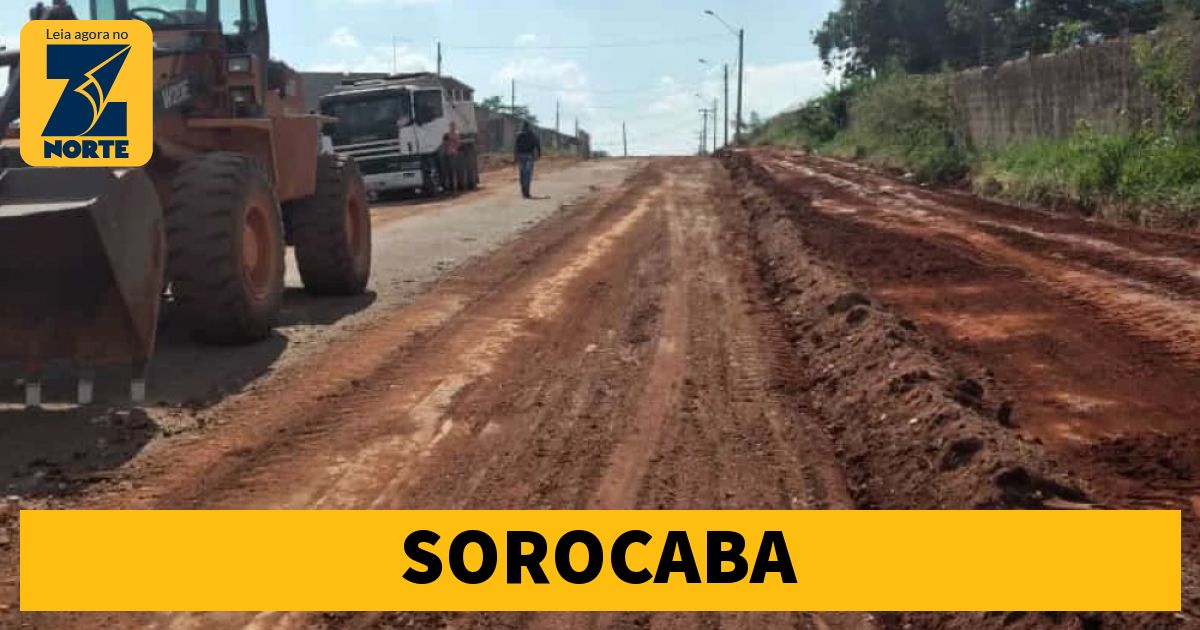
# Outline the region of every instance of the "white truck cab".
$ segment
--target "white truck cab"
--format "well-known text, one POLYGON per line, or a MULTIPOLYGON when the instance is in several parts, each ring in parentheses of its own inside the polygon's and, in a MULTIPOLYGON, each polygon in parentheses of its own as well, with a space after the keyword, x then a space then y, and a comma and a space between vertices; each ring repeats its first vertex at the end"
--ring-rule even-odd
POLYGON ((369 191, 374 195, 395 190, 420 189, 427 195, 475 188, 479 181, 477 130, 472 88, 450 77, 426 72, 347 82, 320 99, 321 113, 338 119, 327 130, 336 152, 353 156, 358 163, 369 191))

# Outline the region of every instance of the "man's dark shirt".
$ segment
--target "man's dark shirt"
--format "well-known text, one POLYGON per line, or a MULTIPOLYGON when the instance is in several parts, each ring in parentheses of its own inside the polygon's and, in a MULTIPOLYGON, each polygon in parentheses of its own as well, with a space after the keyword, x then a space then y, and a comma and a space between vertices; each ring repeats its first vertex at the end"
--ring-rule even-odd
POLYGON ((518 155, 533 155, 539 158, 541 152, 540 141, 536 135, 532 132, 522 131, 517 136, 515 140, 515 153, 518 155))

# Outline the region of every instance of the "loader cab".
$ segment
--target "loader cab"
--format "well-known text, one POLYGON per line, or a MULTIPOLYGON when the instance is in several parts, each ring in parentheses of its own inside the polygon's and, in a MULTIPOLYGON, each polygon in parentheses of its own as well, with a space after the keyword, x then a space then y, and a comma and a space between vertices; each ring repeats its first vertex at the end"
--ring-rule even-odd
POLYGON ((265 0, 90 0, 91 19, 131 19, 144 21, 155 31, 220 29, 226 37, 239 40, 249 40, 259 33, 266 34, 267 18, 265 0))
POLYGON ((92 19, 128 19, 144 21, 154 32, 156 58, 164 55, 219 50, 223 55, 223 75, 236 110, 242 115, 254 115, 261 110, 268 85, 269 51, 269 35, 266 0, 90 0, 92 19))

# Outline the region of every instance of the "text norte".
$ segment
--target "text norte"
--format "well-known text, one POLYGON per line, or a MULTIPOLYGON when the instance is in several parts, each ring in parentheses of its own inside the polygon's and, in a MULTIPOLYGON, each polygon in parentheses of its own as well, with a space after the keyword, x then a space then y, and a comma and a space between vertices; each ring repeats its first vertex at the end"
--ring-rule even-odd
MULTIPOLYGON (((708 531, 703 542, 706 561, 703 577, 686 531, 669 531, 665 536, 661 555, 648 566, 631 566, 628 555, 632 547, 647 547, 654 537, 642 530, 628 530, 616 538, 607 552, 597 536, 585 530, 573 530, 562 535, 555 543, 550 565, 563 581, 573 584, 587 584, 601 575, 607 558, 613 575, 627 584, 668 583, 676 573, 689 583, 727 584, 741 582, 764 583, 768 575, 775 574, 780 583, 796 584, 797 579, 782 531, 764 531, 752 564, 745 556, 746 540, 742 534, 732 531, 708 531), (579 548, 586 561, 571 563, 574 548, 579 548)), ((499 566, 499 553, 497 543, 484 531, 470 530, 459 533, 446 545, 441 542, 442 536, 430 530, 418 530, 409 534, 404 541, 404 553, 417 565, 406 570, 402 577, 414 584, 430 584, 443 577, 443 555, 454 579, 464 584, 482 584, 494 577, 499 566), (476 568, 467 567, 467 549, 472 549, 474 558, 481 558, 476 568)), ((527 577, 534 584, 549 584, 550 580, 545 567, 550 550, 545 536, 535 531, 510 531, 506 533, 505 579, 508 584, 522 584, 527 577)))
POLYGON ((102 158, 128 158, 129 140, 56 140, 52 141, 46 140, 44 144, 44 157, 89 158, 95 159, 102 158))

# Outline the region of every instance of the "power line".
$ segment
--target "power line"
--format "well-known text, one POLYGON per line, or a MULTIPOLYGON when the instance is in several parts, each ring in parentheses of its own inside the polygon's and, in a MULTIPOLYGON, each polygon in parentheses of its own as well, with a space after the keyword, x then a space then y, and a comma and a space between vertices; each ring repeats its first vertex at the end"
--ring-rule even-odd
POLYGON ((703 85, 703 82, 698 84, 666 83, 659 83, 652 85, 637 87, 606 89, 593 89, 586 86, 568 87, 533 84, 522 81, 522 86, 540 91, 563 92, 585 92, 597 94, 615 94, 643 92, 666 89, 693 89, 703 85))
POLYGON ((684 42, 712 40, 727 37, 723 34, 707 34, 648 40, 632 40, 572 45, 540 45, 536 44, 522 45, 471 45, 447 44, 447 47, 459 50, 581 50, 607 48, 627 48, 666 45, 684 42))

